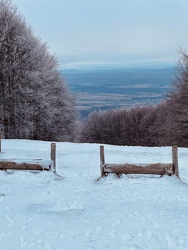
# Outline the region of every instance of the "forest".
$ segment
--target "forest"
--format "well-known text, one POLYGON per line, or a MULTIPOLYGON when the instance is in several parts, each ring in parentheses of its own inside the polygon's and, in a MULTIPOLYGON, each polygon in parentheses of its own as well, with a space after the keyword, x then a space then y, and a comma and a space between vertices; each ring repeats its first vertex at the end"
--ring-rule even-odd
POLYGON ((49 52, 47 44, 43 42, 40 38, 35 36, 32 29, 25 20, 11 0, 0 0, 0 123, 1 135, 3 138, 58 141, 75 141, 83 143, 87 142, 94 143, 103 143, 117 145, 163 146, 175 144, 179 146, 188 146, 188 54, 183 49, 179 48, 179 58, 173 80, 171 84, 171 88, 165 100, 154 105, 141 106, 137 105, 129 108, 120 108, 108 110, 92 111, 86 119, 80 119, 79 113, 77 109, 77 105, 79 101, 76 97, 69 89, 60 71, 57 58, 49 52))
POLYGON ((54 140, 58 141, 67 140, 74 140, 77 127, 77 114, 75 106, 75 98, 68 89, 58 69, 58 62, 54 55, 49 54, 47 44, 42 42, 41 39, 35 36, 32 29, 27 23, 22 15, 18 11, 17 7, 8 0, 1 0, 0 3, 0 127, 3 138, 12 138, 40 140, 54 140))
POLYGON ((128 109, 118 109, 96 112, 92 112, 86 120, 83 125, 80 137, 80 142, 87 142, 104 143, 118 145, 129 145, 136 146, 134 145, 147 146, 165 146, 169 145, 188 146, 188 54, 180 48, 179 51, 179 58, 174 75, 174 78, 171 84, 171 88, 165 100, 162 101, 155 105, 150 105, 142 107, 140 106, 135 106, 128 109))

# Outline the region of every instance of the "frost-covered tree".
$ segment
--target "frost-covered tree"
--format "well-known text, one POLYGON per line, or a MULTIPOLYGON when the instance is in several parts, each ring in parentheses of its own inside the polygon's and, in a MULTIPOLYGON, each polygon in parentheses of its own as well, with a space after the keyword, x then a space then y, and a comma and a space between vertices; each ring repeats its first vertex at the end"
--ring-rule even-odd
POLYGON ((180 57, 176 67, 175 76, 173 82, 173 87, 171 91, 168 96, 166 103, 167 107, 166 110, 165 122, 163 128, 164 132, 163 136, 167 145, 176 144, 180 146, 188 146, 188 54, 180 48, 179 53, 180 57))
POLYGON ((47 45, 34 35, 32 30, 20 13, 18 11, 16 6, 9 0, 0 0, 0 122, 1 130, 5 138, 23 138, 47 140, 72 140, 75 136, 75 131, 77 123, 77 117, 75 107, 75 101, 73 96, 69 91, 59 71, 57 59, 49 53, 47 45))
POLYGON ((158 131, 154 126, 157 116, 158 106, 150 106, 142 107, 138 106, 130 109, 123 109, 111 110, 96 112, 92 112, 86 120, 83 125, 80 138, 81 142, 88 142, 103 143, 119 145, 133 145, 152 146, 157 144, 158 131))

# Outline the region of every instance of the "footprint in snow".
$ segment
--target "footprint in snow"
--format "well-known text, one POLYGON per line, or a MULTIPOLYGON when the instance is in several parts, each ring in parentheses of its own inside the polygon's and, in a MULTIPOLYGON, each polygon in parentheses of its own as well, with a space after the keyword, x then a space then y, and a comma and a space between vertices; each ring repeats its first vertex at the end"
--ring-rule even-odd
POLYGON ((2 201, 4 199, 5 195, 4 193, 0 193, 0 201, 2 201))
POLYGON ((6 216, 7 222, 8 220, 7 229, 8 229, 12 227, 14 223, 14 219, 12 217, 8 216, 6 216))
POLYGON ((42 214, 46 213, 50 215, 64 214, 74 216, 74 215, 77 216, 81 214, 85 209, 82 207, 74 207, 76 206, 71 207, 65 206, 67 207, 55 206, 50 206, 43 204, 34 204, 28 207, 30 212, 38 213, 42 213, 42 214))

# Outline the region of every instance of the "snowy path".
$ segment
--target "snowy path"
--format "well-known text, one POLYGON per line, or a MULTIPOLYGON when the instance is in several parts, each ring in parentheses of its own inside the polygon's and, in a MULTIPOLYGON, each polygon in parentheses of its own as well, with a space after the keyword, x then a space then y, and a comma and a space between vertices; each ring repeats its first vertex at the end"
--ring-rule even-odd
MULTIPOLYGON (((126 176, 118 178, 112 175, 96 181, 100 174, 99 163, 99 144, 83 144, 57 143, 57 168, 59 173, 65 177, 63 179, 50 172, 31 173, 31 172, 16 171, 12 173, 0 172, 0 249, 5 250, 33 249, 58 250, 102 250, 108 249, 129 250, 150 249, 188 250, 188 165, 188 149, 179 149, 180 175, 183 181, 179 180, 174 177, 165 176, 161 178, 136 177, 132 178, 126 176)), ((120 147, 105 145, 106 162, 131 162, 138 163, 145 162, 149 163, 156 162, 171 162, 171 148, 120 147)), ((36 157, 48 158, 49 154, 50 143, 46 142, 6 140, 3 143, 3 155, 7 157, 36 157), (24 144, 24 151, 20 151, 24 144)))

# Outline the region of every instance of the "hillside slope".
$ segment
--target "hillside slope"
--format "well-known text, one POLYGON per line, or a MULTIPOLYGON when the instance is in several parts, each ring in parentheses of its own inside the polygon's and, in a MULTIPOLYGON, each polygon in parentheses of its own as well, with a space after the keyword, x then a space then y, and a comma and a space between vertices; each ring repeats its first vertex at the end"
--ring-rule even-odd
MULTIPOLYGON (((51 172, 44 172, 36 173, 24 171, 0 171, 0 241, 2 250, 34 249, 57 250, 102 250, 109 249, 114 250, 163 249, 178 250, 188 249, 188 165, 188 149, 179 149, 180 180, 175 177, 162 176, 162 178, 155 176, 125 176, 118 178, 112 175, 96 181, 100 174, 99 161, 99 144, 93 144, 57 143, 57 171, 63 178, 51 172)), ((171 162, 171 148, 122 147, 118 146, 105 145, 106 162, 115 163, 121 162, 138 163, 171 162)), ((12 158, 19 159, 48 159, 50 154, 50 142, 19 140, 3 140, 0 158, 8 159, 12 158)))

